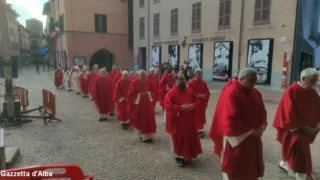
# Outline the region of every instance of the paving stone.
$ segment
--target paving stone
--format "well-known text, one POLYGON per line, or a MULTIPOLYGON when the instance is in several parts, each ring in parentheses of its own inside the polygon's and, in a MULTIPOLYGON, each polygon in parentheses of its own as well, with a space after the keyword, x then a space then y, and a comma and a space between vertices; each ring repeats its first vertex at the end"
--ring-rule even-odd
MULTIPOLYGON (((170 138, 165 132, 165 125, 162 110, 158 105, 156 108, 156 116, 158 128, 157 139, 153 144, 145 144, 140 142, 132 129, 125 131, 121 129, 119 122, 114 118, 107 122, 99 122, 94 102, 76 95, 75 92, 69 92, 62 90, 56 90, 53 85, 53 77, 52 72, 41 72, 41 75, 36 75, 34 68, 26 70, 22 69, 19 73, 19 79, 15 80, 15 85, 24 87, 29 89, 30 108, 38 107, 42 102, 42 97, 41 90, 45 88, 56 92, 57 117, 63 120, 59 123, 52 123, 48 126, 44 126, 43 121, 35 119, 32 123, 25 124, 18 128, 5 129, 5 133, 8 133, 5 139, 6 146, 19 146, 21 150, 21 154, 13 165, 13 167, 21 167, 42 164, 67 163, 75 163, 79 165, 85 173, 94 174, 96 180, 122 180, 126 179, 135 180, 209 180, 217 180, 221 178, 219 157, 213 154, 213 142, 208 138, 202 139, 203 155, 201 159, 193 162, 188 166, 184 168, 177 167, 172 155, 170 138)), ((264 180, 289 179, 278 167, 278 162, 280 158, 280 144, 275 140, 276 134, 275 129, 271 126, 276 108, 282 93, 281 91, 275 91, 269 90, 263 87, 258 87, 261 91, 268 113, 268 128, 263 136, 264 150, 264 156, 266 168, 264 180)), ((222 83, 207 83, 211 91, 211 96, 206 114, 207 116, 206 132, 208 132, 211 122, 212 117, 219 95, 224 84, 222 83)), ((312 147, 313 162, 315 175, 320 179, 320 141, 318 137, 312 147)), ((0 94, 4 94, 4 89, 0 87, 0 94)))

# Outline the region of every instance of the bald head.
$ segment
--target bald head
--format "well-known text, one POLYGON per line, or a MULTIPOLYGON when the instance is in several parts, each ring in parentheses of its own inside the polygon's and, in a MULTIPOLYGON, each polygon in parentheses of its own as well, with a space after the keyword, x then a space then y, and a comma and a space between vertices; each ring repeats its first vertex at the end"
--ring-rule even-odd
POLYGON ((130 71, 130 75, 134 75, 134 72, 132 71, 130 71))
POLYGON ((112 70, 116 70, 116 66, 114 66, 113 65, 112 70))

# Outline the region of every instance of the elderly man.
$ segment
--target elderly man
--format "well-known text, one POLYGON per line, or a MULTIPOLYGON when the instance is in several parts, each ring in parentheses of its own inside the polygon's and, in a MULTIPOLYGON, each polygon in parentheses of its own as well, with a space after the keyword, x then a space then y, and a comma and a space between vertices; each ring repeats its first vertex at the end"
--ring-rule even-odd
POLYGON ((101 75, 97 75, 93 84, 92 91, 92 92, 97 109, 99 113, 100 117, 99 121, 104 121, 108 119, 110 111, 111 113, 112 111, 114 106, 113 95, 112 83, 111 83, 109 78, 107 77, 108 75, 106 69, 101 69, 101 75))
POLYGON ((187 161, 197 158, 198 155, 202 153, 202 149, 199 136, 197 130, 196 121, 198 111, 195 110, 199 107, 199 100, 194 93, 190 87, 186 87, 186 80, 183 74, 180 71, 176 76, 176 84, 166 95, 165 100, 166 122, 170 124, 171 134, 173 147, 175 156, 178 166, 183 167, 187 161))
POLYGON ((129 79, 129 75, 127 71, 123 71, 122 74, 122 78, 117 82, 114 94, 114 101, 116 102, 117 106, 117 118, 121 123, 122 128, 125 130, 129 127, 129 115, 127 111, 128 92, 131 82, 129 79))
POLYGON ((120 69, 118 73, 116 74, 115 79, 115 85, 123 76, 122 75, 123 69, 120 69))
MULTIPOLYGON (((151 83, 155 92, 155 97, 158 97, 158 93, 159 79, 156 73, 156 69, 155 68, 151 68, 150 71, 150 72, 147 76, 147 80, 151 83)), ((154 100, 154 105, 156 106, 157 99, 154 100)))
POLYGON ((113 66, 111 72, 110 71, 109 75, 115 82, 116 78, 116 77, 119 73, 117 70, 116 66, 113 66))
POLYGON ((132 81, 134 80, 136 76, 135 75, 134 71, 130 71, 129 76, 129 80, 132 81))
POLYGON ((194 78, 190 81, 189 81, 188 85, 193 91, 196 95, 200 102, 198 109, 197 107, 198 114, 197 112, 196 123, 197 127, 200 137, 204 139, 205 135, 203 131, 204 127, 204 125, 206 122, 206 110, 210 96, 210 92, 205 81, 204 82, 202 78, 203 76, 203 71, 199 68, 195 70, 195 78, 194 78))
POLYGON ((315 139, 320 129, 320 99, 318 94, 313 88, 317 82, 319 73, 313 68, 307 68, 301 72, 300 78, 301 82, 294 82, 284 93, 280 101, 274 120, 273 125, 277 130, 277 139, 281 144, 282 161, 279 163, 280 168, 286 170, 290 177, 294 177, 298 180, 311 180, 316 178, 312 178, 312 167, 310 145, 315 139))
POLYGON ((138 79, 133 81, 130 86, 128 92, 128 109, 130 116, 130 124, 137 130, 139 137, 142 142, 151 142, 154 140, 154 136, 156 132, 156 123, 155 119, 154 108, 155 92, 152 88, 153 86, 146 79, 146 73, 143 69, 138 72, 138 79))
POLYGON ((80 86, 83 97, 88 97, 89 91, 89 75, 88 68, 85 64, 83 67, 82 73, 81 73, 79 78, 80 80, 80 86))
POLYGON ((98 75, 99 71, 99 65, 97 64, 96 63, 93 67, 93 69, 91 73, 89 75, 89 97, 92 101, 93 97, 92 99, 92 92, 91 94, 93 83, 94 81, 96 76, 98 75))
POLYGON ((80 85, 80 81, 79 79, 80 75, 79 68, 78 66, 74 66, 74 72, 72 74, 73 89, 74 89, 77 95, 79 95, 81 91, 80 85))
POLYGON ((267 125, 267 113, 260 92, 254 88, 257 80, 257 74, 255 70, 251 68, 245 68, 240 71, 239 76, 239 80, 232 83, 231 86, 224 90, 222 93, 218 103, 221 108, 215 110, 209 135, 215 143, 214 152, 221 157, 223 178, 226 180, 256 180, 264 175, 263 150, 261 137, 267 125))

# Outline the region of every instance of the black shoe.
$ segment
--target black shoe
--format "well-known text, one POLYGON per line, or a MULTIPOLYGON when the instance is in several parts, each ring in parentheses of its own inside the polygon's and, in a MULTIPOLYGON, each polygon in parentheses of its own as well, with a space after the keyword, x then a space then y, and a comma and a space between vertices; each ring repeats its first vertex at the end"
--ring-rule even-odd
POLYGON ((126 124, 121 124, 123 130, 127 130, 128 128, 126 124))
POLYGON ((75 93, 78 95, 80 95, 80 93, 78 92, 75 93))
POLYGON ((103 118, 99 118, 99 121, 103 121, 104 119, 103 118))
POLYGON ((131 127, 129 123, 128 123, 126 124, 125 124, 128 128, 131 127))
POLYGON ((204 138, 205 136, 205 135, 203 131, 199 131, 198 133, 199 133, 200 138, 204 138))
POLYGON ((114 116, 115 114, 116 113, 112 112, 111 111, 110 116, 114 116))
POLYGON ((177 163, 179 167, 184 167, 185 163, 184 164, 184 159, 182 158, 175 158, 177 163))

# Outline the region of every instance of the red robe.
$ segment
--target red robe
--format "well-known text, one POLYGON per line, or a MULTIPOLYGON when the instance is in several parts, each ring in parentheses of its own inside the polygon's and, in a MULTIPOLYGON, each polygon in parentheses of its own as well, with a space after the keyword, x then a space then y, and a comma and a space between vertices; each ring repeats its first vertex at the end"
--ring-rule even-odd
POLYGON ((122 78, 121 78, 116 85, 116 86, 114 94, 114 100, 117 104, 117 118, 118 120, 123 122, 127 122, 129 118, 129 115, 127 111, 127 100, 123 100, 120 102, 119 103, 119 99, 123 97, 123 98, 127 98, 128 96, 128 91, 131 84, 130 80, 125 80, 122 78))
POLYGON ((89 76, 88 76, 89 74, 88 73, 84 74, 82 72, 79 78, 80 80, 80 87, 83 94, 84 95, 88 95, 89 93, 89 76))
POLYGON ((118 72, 115 77, 115 85, 122 77, 122 73, 118 72))
POLYGON ((158 99, 160 103, 160 104, 163 108, 164 110, 164 99, 166 94, 172 87, 174 83, 174 74, 172 73, 169 74, 165 72, 162 77, 159 84, 158 95, 158 99))
POLYGON ((195 117, 198 115, 196 110, 199 102, 195 96, 193 91, 188 86, 185 90, 181 90, 175 85, 166 95, 165 100, 166 124, 170 124, 170 132, 172 139, 175 155, 184 157, 185 160, 190 160, 198 155, 202 153, 202 149, 198 132, 196 126, 196 122, 195 117), (181 106, 186 103, 195 105, 195 109, 191 111, 181 111, 181 106))
POLYGON ((55 79, 54 77, 54 83, 57 88, 61 87, 62 85, 63 87, 63 70, 59 68, 55 71, 54 75, 55 79))
POLYGON ((198 94, 203 94, 205 95, 205 99, 200 99, 199 97, 199 106, 196 110, 200 112, 195 113, 197 114, 196 121, 197 128, 198 130, 202 130, 204 129, 204 125, 206 122, 206 110, 210 96, 210 90, 209 90, 205 81, 198 81, 193 78, 193 79, 189 81, 188 86, 192 89, 195 94, 196 98, 198 94))
MULTIPOLYGON (((158 76, 155 75, 155 76, 148 74, 150 75, 146 75, 148 76, 146 77, 149 82, 150 80, 151 85, 152 83, 153 88, 155 91, 155 97, 158 97, 158 92, 159 80, 158 76)), ((153 102, 155 102, 156 105, 157 99, 153 102)))
POLYGON ((110 78, 111 77, 114 81, 116 77, 119 72, 115 70, 111 70, 111 72, 109 74, 110 78))
POLYGON ((129 79, 131 82, 136 79, 136 76, 134 75, 129 75, 129 79))
POLYGON ((154 109, 154 102, 150 101, 149 97, 147 96, 141 96, 140 94, 140 100, 138 104, 134 104, 139 94, 144 91, 149 91, 152 97, 153 101, 156 99, 155 94, 151 84, 147 81, 146 80, 143 84, 140 80, 137 79, 132 82, 129 88, 128 95, 128 109, 130 121, 130 124, 137 129, 143 134, 151 134, 156 133, 156 125, 154 109))
MULTIPOLYGON (((241 135, 248 132, 253 129, 267 124, 267 115, 265 107, 263 103, 262 97, 259 91, 255 89, 250 90, 245 88, 237 81, 233 81, 232 85, 224 91, 222 92, 218 103, 220 107, 216 109, 213 118, 209 135, 215 144, 214 151, 217 155, 221 156, 221 152, 223 149, 223 136, 234 137, 241 135)), ((255 180, 264 175, 263 150, 261 137, 250 135, 245 139, 236 147, 232 148, 228 140, 226 144, 222 162, 222 171, 228 174, 230 180, 255 180)))
POLYGON ((112 85, 108 76, 104 77, 100 75, 97 75, 94 83, 92 89, 92 94, 93 94, 95 98, 94 99, 96 106, 99 111, 100 114, 107 114, 111 112, 112 112, 114 104, 113 97, 113 92, 112 85))
POLYGON ((91 97, 92 97, 92 92, 91 94, 92 88, 94 81, 95 77, 99 74, 96 72, 92 72, 88 75, 89 83, 89 90, 88 90, 91 97))
POLYGON ((287 162, 290 168, 296 173, 301 173, 311 175, 312 171, 312 165, 311 158, 310 145, 314 140, 315 136, 310 135, 299 129, 300 129, 306 126, 315 127, 320 121, 320 99, 318 93, 313 89, 305 89, 296 82, 294 82, 290 87, 286 89, 280 101, 274 120, 273 125, 277 130, 277 140, 281 143, 282 147, 282 155, 283 161, 287 162), (298 129, 297 131, 291 132, 290 129, 298 129))
MULTIPOLYGON (((116 85, 116 83, 114 79, 110 76, 108 76, 108 78, 110 82, 112 90, 112 91, 111 94, 112 92, 112 97, 113 97, 116 85)), ((112 110, 111 112, 114 112, 115 107, 115 103, 113 103, 112 110)))

